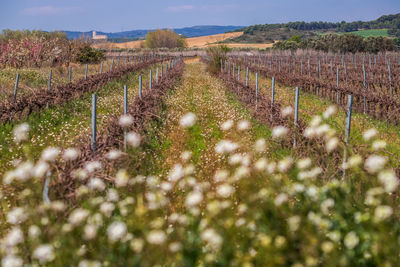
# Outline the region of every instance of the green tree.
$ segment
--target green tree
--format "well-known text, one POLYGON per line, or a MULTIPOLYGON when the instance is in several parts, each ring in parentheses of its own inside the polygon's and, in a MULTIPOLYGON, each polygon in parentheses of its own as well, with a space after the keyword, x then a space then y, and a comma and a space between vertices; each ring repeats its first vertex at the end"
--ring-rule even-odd
POLYGON ((146 39, 144 45, 145 47, 150 48, 181 48, 186 47, 186 43, 185 39, 171 30, 157 30, 153 32, 150 32, 146 35, 146 39))

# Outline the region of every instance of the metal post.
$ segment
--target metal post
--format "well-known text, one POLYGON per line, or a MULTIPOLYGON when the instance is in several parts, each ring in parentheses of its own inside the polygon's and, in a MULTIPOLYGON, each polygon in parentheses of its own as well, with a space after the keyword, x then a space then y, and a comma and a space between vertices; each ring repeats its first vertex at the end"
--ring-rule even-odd
POLYGON ((248 86, 249 82, 249 69, 247 66, 246 71, 246 86, 248 86))
MULTIPOLYGON (((296 87, 295 94, 295 105, 294 122, 294 127, 297 128, 298 124, 298 114, 299 98, 299 89, 300 88, 296 87)), ((297 143, 296 136, 296 134, 295 134, 293 146, 295 147, 297 143)))
POLYGON ((87 80, 88 70, 88 64, 86 64, 85 71, 85 80, 87 80))
POLYGON ((392 82, 391 79, 391 74, 390 59, 387 64, 388 68, 389 81, 390 87, 390 95, 393 96, 392 82))
MULTIPOLYGON (((346 146, 349 142, 351 130, 351 125, 352 109, 353 99, 353 95, 349 95, 348 98, 348 105, 346 121, 345 138, 345 140, 346 146)), ((344 152, 343 164, 345 164, 347 160, 347 147, 345 147, 344 152)), ((343 169, 343 173, 342 180, 344 180, 346 172, 346 169, 343 169)))
MULTIPOLYGON (((126 115, 128 111, 128 96, 127 87, 128 86, 124 85, 124 115, 126 115)), ((124 129, 124 144, 123 144, 125 152, 127 149, 127 142, 126 138, 127 134, 127 131, 128 130, 124 129)))
MULTIPOLYGON (((363 71, 363 77, 364 81, 363 79, 364 91, 368 90, 367 89, 366 75, 365 66, 363 63, 362 67, 363 71)), ((364 94, 363 101, 363 113, 366 114, 366 97, 364 94)))
POLYGON ((92 151, 95 151, 96 149, 96 145, 97 131, 96 133, 97 123, 96 121, 97 117, 97 98, 96 94, 93 94, 92 97, 92 132, 91 147, 92 151))
POLYGON ((19 81, 19 77, 20 77, 19 73, 17 73, 16 78, 14 90, 14 103, 16 102, 17 96, 17 92, 19 81))
POLYGON ((72 79, 72 67, 69 67, 69 76, 68 74, 69 79, 68 82, 71 83, 72 79))
POLYGON ((156 70, 156 84, 158 84, 159 80, 159 67, 157 67, 156 70))
POLYGON ((142 75, 140 75, 139 78, 139 97, 142 98, 142 75))
POLYGON ((149 89, 152 89, 152 69, 150 69, 150 74, 149 85, 149 89))
POLYGON ((100 75, 103 71, 103 63, 105 62, 102 61, 100 69, 100 75))
POLYGON ((110 67, 110 71, 114 70, 113 69, 114 62, 114 58, 113 57, 112 62, 110 67))
POLYGON ((336 99, 336 103, 339 104, 339 67, 337 67, 337 84, 336 99))
POLYGON ((257 112, 258 104, 258 88, 259 90, 258 85, 258 73, 256 73, 256 110, 257 112))
POLYGON ((52 90, 51 89, 52 77, 52 70, 51 68, 49 72, 48 85, 48 91, 52 90))
POLYGON ((270 119, 272 122, 273 118, 273 107, 274 103, 275 87, 275 79, 276 78, 272 77, 271 95, 271 106, 270 119))
POLYGON ((241 68, 239 64, 238 69, 238 81, 240 81, 241 68))

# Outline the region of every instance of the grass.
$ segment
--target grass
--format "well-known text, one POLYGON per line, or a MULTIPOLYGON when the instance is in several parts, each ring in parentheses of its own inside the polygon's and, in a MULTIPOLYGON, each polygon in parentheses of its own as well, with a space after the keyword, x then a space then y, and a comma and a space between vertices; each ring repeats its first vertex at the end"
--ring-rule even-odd
POLYGON ((387 29, 371 29, 367 30, 360 30, 351 32, 341 33, 339 34, 353 34, 358 35, 364 37, 370 37, 370 36, 374 37, 378 37, 380 36, 385 37, 389 37, 387 29))

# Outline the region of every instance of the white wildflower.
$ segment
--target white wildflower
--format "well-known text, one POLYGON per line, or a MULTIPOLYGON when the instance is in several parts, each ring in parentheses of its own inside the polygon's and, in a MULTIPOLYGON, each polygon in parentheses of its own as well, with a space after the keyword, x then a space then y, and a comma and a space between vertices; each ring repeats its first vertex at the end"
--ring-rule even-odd
POLYGON ((374 217, 377 222, 383 221, 384 220, 388 218, 393 214, 393 210, 392 207, 384 205, 376 207, 374 214, 374 217))
POLYGON ((280 206, 284 203, 287 202, 288 198, 288 197, 285 193, 281 193, 277 196, 276 197, 274 201, 274 203, 276 206, 280 206))
POLYGON ((194 113, 188 112, 190 113, 186 113, 180 120, 180 123, 181 127, 186 128, 191 127, 195 124, 196 120, 196 115, 194 113))
POLYGON ((217 143, 215 147, 215 151, 219 154, 231 153, 232 152, 236 150, 239 146, 239 145, 228 140, 221 140, 221 141, 217 143))
POLYGON ((13 208, 7 215, 7 222, 14 225, 23 223, 27 218, 27 214, 24 208, 20 207, 15 207, 17 208, 13 208))
POLYGON ((184 177, 184 170, 181 164, 175 164, 172 170, 169 172, 168 176, 168 180, 171 182, 175 182, 179 180, 184 177))
POLYGON ((304 158, 299 160, 298 160, 296 164, 299 169, 305 169, 310 167, 312 163, 312 162, 310 158, 304 158))
POLYGON ((328 153, 329 153, 336 149, 339 143, 339 139, 335 137, 331 138, 326 142, 326 149, 328 153))
POLYGON ((324 111, 323 116, 326 120, 327 119, 334 115, 334 113, 335 115, 337 111, 337 107, 335 105, 331 105, 324 111))
POLYGON ((8 255, 1 259, 1 265, 5 267, 22 267, 23 265, 23 260, 21 258, 17 257, 14 255, 8 255))
POLYGON ((329 214, 329 209, 334 207, 335 202, 334 201, 332 198, 329 198, 325 200, 321 203, 321 211, 325 214, 329 214))
POLYGON ((227 170, 217 170, 214 176, 214 181, 218 183, 219 182, 225 181, 227 178, 229 174, 227 170))
POLYGON ((116 187, 124 187, 128 184, 129 180, 129 176, 126 170, 119 170, 116 175, 115 183, 116 187))
POLYGON ((33 172, 33 176, 37 178, 42 178, 48 171, 50 167, 48 163, 44 161, 39 161, 35 166, 33 172))
POLYGON ((38 238, 38 237, 41 233, 41 231, 39 227, 35 225, 31 225, 29 228, 28 233, 29 238, 34 239, 38 238))
POLYGON ((385 191, 389 193, 394 192, 397 188, 399 184, 400 183, 398 178, 395 173, 391 170, 384 170, 379 173, 378 176, 379 181, 383 184, 385 191))
POLYGON ((322 122, 322 118, 319 116, 314 116, 311 121, 310 124, 311 127, 315 127, 319 126, 322 122))
POLYGON ((60 152, 60 149, 55 147, 48 147, 44 149, 41 156, 41 159, 45 161, 51 162, 55 161, 58 156, 60 152))
POLYGON ((151 230, 147 236, 147 241, 151 244, 159 245, 164 243, 166 239, 167 238, 165 233, 163 231, 159 230, 151 230))
POLYGON ((86 220, 89 215, 89 213, 88 211, 84 209, 79 208, 77 209, 76 209, 69 215, 68 222, 72 225, 76 226, 79 225, 86 220))
POLYGON ((194 207, 198 205, 203 199, 203 196, 201 192, 197 190, 194 191, 189 193, 186 198, 185 202, 186 206, 190 207, 194 207))
POLYGON ((94 190, 101 191, 105 190, 106 186, 104 182, 99 178, 91 178, 88 183, 88 185, 87 185, 89 189, 94 190))
POLYGON ((284 173, 288 171, 292 166, 293 162, 293 159, 290 157, 286 157, 286 158, 279 161, 278 166, 279 171, 284 173))
POLYGON ((272 137, 275 139, 281 138, 287 135, 289 131, 285 126, 277 126, 272 129, 272 137))
POLYGON ((107 202, 105 202, 100 205, 100 212, 104 214, 106 217, 110 217, 115 208, 115 205, 113 203, 107 202))
POLYGON ((203 241, 207 242, 210 246, 216 250, 218 250, 221 246, 223 242, 223 240, 221 236, 213 229, 207 229, 202 232, 201 237, 203 241))
POLYGON ((181 159, 185 162, 189 161, 192 156, 192 152, 190 151, 184 151, 181 155, 181 159))
POLYGON ((122 128, 126 128, 132 125, 133 124, 133 120, 134 120, 132 116, 128 114, 124 114, 126 115, 122 115, 119 119, 119 124, 122 128))
POLYGON ((24 240, 24 236, 22 230, 18 227, 13 227, 8 233, 5 237, 4 242, 7 247, 13 247, 23 242, 24 240))
POLYGON ((255 143, 255 147, 254 145, 256 152, 264 152, 266 148, 266 143, 265 139, 258 139, 255 143))
POLYGON ((365 169, 369 172, 373 174, 374 173, 376 173, 382 169, 383 169, 387 161, 387 158, 382 156, 376 155, 370 155, 366 160, 364 164, 365 169))
POLYGON ((14 140, 18 143, 22 141, 24 141, 28 139, 28 138, 30 127, 27 123, 22 123, 15 128, 13 132, 14 136, 14 140))
POLYGON ((89 224, 84 227, 84 239, 86 240, 90 240, 94 239, 97 235, 98 227, 94 225, 90 224, 89 224))
POLYGON ((121 157, 122 156, 122 152, 116 149, 114 149, 110 150, 106 155, 106 158, 109 160, 115 160, 121 157))
POLYGON ((222 124, 220 128, 222 129, 220 130, 226 131, 230 130, 232 127, 234 123, 233 120, 228 120, 223 123, 222 124))
POLYGON ((346 235, 344 239, 344 243, 347 248, 351 250, 356 247, 359 243, 359 238, 356 234, 355 232, 351 231, 346 235))
POLYGON ((55 256, 54 254, 53 247, 47 243, 36 248, 33 252, 33 258, 38 259, 40 263, 46 263, 51 261, 54 260, 55 256))
POLYGON ((367 130, 363 133, 363 139, 366 141, 368 141, 376 137, 378 133, 378 131, 376 129, 372 128, 367 130))
POLYGON ((283 118, 290 116, 293 112, 293 108, 290 106, 288 106, 286 107, 281 110, 281 114, 283 118))
POLYGON ((79 156, 80 155, 80 151, 77 149, 73 148, 69 148, 65 150, 63 154, 63 159, 66 161, 72 161, 76 160, 79 156))
POLYGON ((238 122, 237 129, 238 131, 242 131, 246 130, 250 128, 250 123, 246 120, 241 120, 238 122))
POLYGON ((92 173, 101 169, 102 167, 101 163, 98 161, 92 161, 85 164, 85 169, 88 173, 92 173))
POLYGON ((372 145, 372 149, 376 151, 381 150, 385 148, 386 148, 386 142, 382 140, 377 140, 373 142, 372 145))
POLYGON ((127 227, 125 223, 121 222, 113 222, 108 226, 107 231, 108 238, 111 242, 115 242, 122 239, 126 236, 127 231, 127 227))
POLYGON ((134 132, 128 132, 126 136, 126 140, 129 145, 133 147, 138 147, 140 145, 141 141, 141 136, 138 134, 134 132))
POLYGON ((233 194, 235 190, 231 185, 227 184, 222 184, 217 187, 216 191, 219 197, 226 198, 233 194))
POLYGON ((260 159, 256 161, 254 165, 255 169, 259 171, 263 171, 267 168, 268 162, 266 158, 260 158, 260 159))

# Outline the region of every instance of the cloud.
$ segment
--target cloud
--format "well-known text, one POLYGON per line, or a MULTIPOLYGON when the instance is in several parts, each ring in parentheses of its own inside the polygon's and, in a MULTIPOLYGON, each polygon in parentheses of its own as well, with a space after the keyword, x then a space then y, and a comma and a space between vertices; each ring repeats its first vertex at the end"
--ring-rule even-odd
POLYGON ((194 9, 196 8, 192 5, 184 5, 180 6, 170 6, 165 9, 169 12, 182 12, 189 11, 194 9))
POLYGON ((66 15, 75 13, 79 13, 84 11, 83 8, 79 7, 63 7, 45 6, 42 6, 38 7, 32 7, 21 10, 21 14, 26 15, 32 16, 53 15, 66 15))

